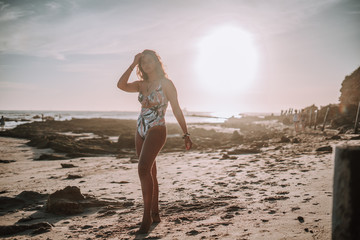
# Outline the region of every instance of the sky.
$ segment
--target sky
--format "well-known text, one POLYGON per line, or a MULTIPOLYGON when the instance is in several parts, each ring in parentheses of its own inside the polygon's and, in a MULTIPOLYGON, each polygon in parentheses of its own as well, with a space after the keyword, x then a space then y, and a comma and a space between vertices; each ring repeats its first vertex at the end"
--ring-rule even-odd
MULTIPOLYGON (((190 111, 245 112, 277 112, 289 108, 302 108, 313 104, 320 106, 338 102, 342 80, 360 66, 360 1, 354 0, 224 0, 220 1, 210 0, 106 0, 102 1, 88 0, 47 0, 21 0, 0 1, 0 110, 74 110, 97 111, 138 111, 140 107, 136 93, 126 93, 115 87, 119 78, 132 62, 135 55, 145 49, 153 49, 159 54, 169 78, 173 81, 177 89, 180 106, 190 111)), ((134 70, 128 82, 138 80, 134 70)))

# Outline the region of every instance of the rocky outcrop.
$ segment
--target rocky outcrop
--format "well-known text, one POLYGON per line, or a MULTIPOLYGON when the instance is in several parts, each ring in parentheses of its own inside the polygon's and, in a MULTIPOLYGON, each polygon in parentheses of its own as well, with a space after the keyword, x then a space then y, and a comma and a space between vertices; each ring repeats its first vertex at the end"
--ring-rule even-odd
POLYGON ((340 127, 348 124, 352 125, 355 123, 355 119, 359 102, 360 102, 360 67, 349 76, 346 76, 342 83, 342 86, 340 90, 341 94, 340 99, 339 97, 340 103, 339 109, 341 115, 334 119, 333 124, 336 127, 340 127))
MULTIPOLYGON (((51 148, 55 153, 41 155, 37 160, 59 160, 71 158, 95 156, 98 155, 132 155, 135 148, 135 141, 134 136, 136 124, 136 120, 100 119, 76 119, 68 121, 52 121, 27 123, 10 130, 0 132, 0 136, 5 136, 29 139, 28 145, 39 148, 51 148), (111 141, 109 136, 115 136, 119 136, 117 142, 111 141)), ((253 117, 244 117, 240 119, 230 119, 219 126, 236 128, 231 132, 223 132, 205 128, 198 127, 189 129, 193 143, 193 149, 226 148, 232 148, 242 144, 251 144, 255 141, 266 141, 278 136, 278 131, 269 129, 262 125, 258 124, 253 124, 252 121, 257 120, 261 121, 261 118, 253 117)), ((169 152, 181 151, 185 150, 184 141, 181 137, 182 133, 181 128, 176 124, 167 124, 168 138, 162 151, 169 152)))
POLYGON ((360 67, 354 71, 350 76, 346 76, 342 83, 342 86, 340 90, 341 94, 340 98, 339 98, 341 105, 348 106, 352 105, 356 105, 357 106, 360 100, 360 67))

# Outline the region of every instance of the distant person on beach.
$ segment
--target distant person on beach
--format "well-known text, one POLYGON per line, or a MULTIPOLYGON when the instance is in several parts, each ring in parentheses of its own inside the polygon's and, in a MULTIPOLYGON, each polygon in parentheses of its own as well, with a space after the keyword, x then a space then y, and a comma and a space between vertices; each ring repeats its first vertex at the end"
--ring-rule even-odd
POLYGON ((4 130, 5 124, 5 120, 3 116, 2 116, 0 120, 0 124, 1 130, 4 130))
POLYGON ((303 133, 305 130, 307 118, 307 115, 304 109, 302 109, 300 115, 300 120, 303 133))
POLYGON ((299 116, 297 112, 297 110, 295 110, 293 117, 293 124, 294 122, 295 132, 298 133, 299 131, 299 124, 300 120, 299 116))
POLYGON ((141 105, 141 111, 137 123, 137 130, 135 136, 135 140, 136 152, 139 157, 138 172, 141 184, 144 206, 144 211, 139 233, 148 233, 152 223, 156 223, 160 222, 158 199, 159 191, 158 187, 156 163, 155 159, 166 141, 165 113, 169 101, 173 112, 183 132, 183 137, 186 149, 190 151, 192 144, 183 113, 179 105, 177 95, 177 91, 172 81, 168 79, 167 75, 164 70, 160 58, 155 51, 149 50, 144 50, 143 52, 136 55, 133 62, 120 78, 117 84, 118 88, 126 92, 139 92, 138 99, 141 105), (139 80, 129 83, 128 82, 131 73, 136 66, 139 80))

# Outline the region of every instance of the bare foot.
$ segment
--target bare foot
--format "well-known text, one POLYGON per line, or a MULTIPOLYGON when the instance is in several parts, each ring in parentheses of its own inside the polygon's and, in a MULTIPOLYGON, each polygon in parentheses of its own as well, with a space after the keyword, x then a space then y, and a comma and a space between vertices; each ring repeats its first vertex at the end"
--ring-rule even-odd
POLYGON ((140 228, 138 231, 138 233, 143 234, 145 234, 149 232, 152 222, 151 218, 143 218, 140 228))
POLYGON ((161 220, 158 212, 154 213, 152 213, 152 217, 153 223, 157 223, 161 222, 161 220))

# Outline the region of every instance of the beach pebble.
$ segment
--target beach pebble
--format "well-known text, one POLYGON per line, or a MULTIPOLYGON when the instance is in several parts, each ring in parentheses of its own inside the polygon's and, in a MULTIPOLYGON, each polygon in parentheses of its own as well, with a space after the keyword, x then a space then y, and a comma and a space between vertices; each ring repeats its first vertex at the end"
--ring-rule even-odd
POLYGON ((82 176, 80 175, 73 174, 69 174, 67 177, 67 179, 75 179, 82 178, 82 176))
POLYGON ((6 163, 17 162, 15 160, 0 160, 0 163, 6 163))
POLYGON ((317 152, 322 151, 328 152, 332 152, 332 147, 330 146, 322 146, 324 147, 320 147, 316 149, 317 152))
POLYGON ((196 230, 192 230, 186 233, 186 234, 191 236, 198 235, 200 232, 196 230))
POLYGON ((62 168, 71 168, 78 167, 72 164, 65 163, 61 163, 62 168))
POLYGON ((284 136, 282 136, 279 142, 282 143, 289 143, 290 141, 290 139, 288 137, 284 136))
POLYGON ((360 140, 360 135, 356 136, 354 136, 349 139, 351 140, 360 140))

